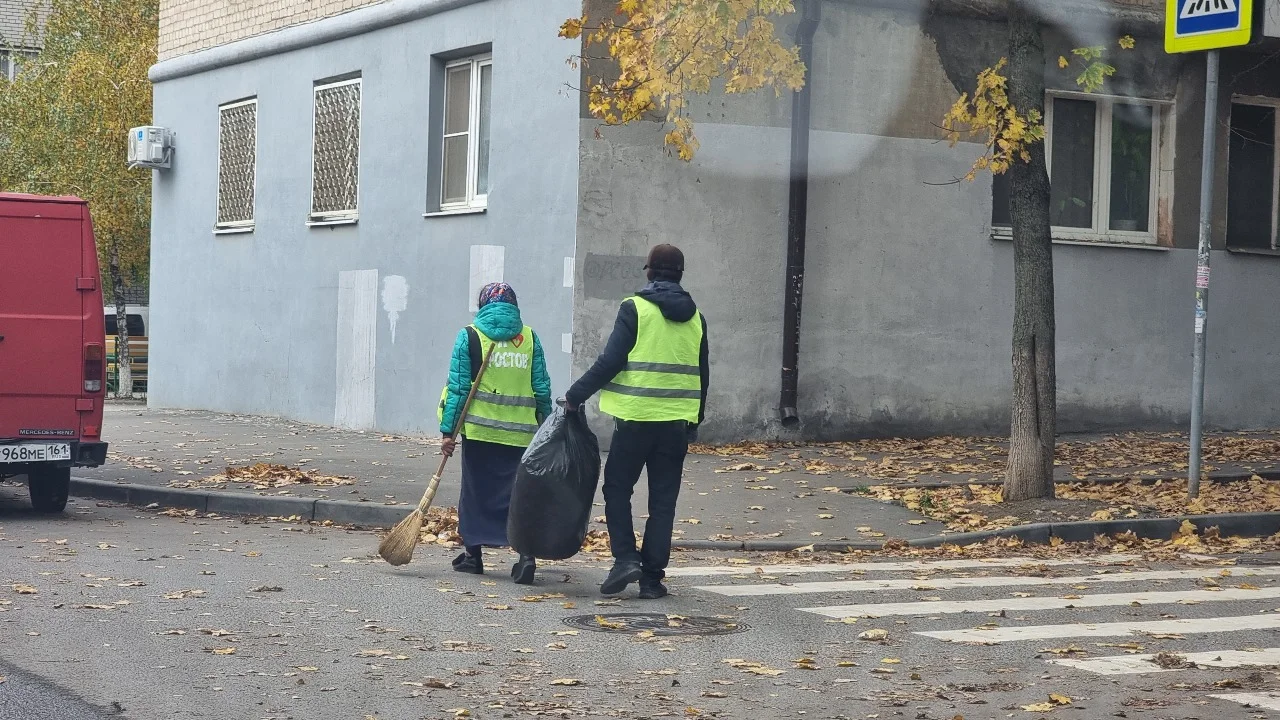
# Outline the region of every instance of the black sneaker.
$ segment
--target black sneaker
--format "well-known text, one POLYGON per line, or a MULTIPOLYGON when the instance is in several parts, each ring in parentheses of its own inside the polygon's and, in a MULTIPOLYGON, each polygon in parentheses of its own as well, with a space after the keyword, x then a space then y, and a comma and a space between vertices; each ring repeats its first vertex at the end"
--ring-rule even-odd
POLYGON ((513 565, 511 573, 514 583, 521 585, 533 585, 536 571, 536 560, 531 556, 521 556, 520 560, 513 565))
POLYGON ((667 588, 662 582, 641 582, 638 598, 644 600, 654 600, 664 598, 669 594, 667 588))
POLYGON ((615 595, 621 593, 631 584, 639 581, 644 576, 640 563, 633 561, 619 561, 614 564, 607 577, 600 587, 600 592, 605 595, 615 595))
POLYGON ((453 569, 458 572, 480 575, 484 573, 483 564, 481 557, 478 553, 474 555, 464 552, 454 559, 452 563, 453 569))

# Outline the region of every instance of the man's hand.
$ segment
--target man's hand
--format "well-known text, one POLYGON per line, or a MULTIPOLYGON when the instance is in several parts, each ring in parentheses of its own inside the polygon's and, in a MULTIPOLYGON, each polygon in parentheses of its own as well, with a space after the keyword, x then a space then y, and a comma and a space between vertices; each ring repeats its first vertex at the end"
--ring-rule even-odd
POLYGON ((456 440, 449 436, 443 436, 441 450, 441 454, 447 457, 452 457, 456 448, 456 440))
POLYGON ((563 407, 566 413, 574 413, 578 412, 579 407, 578 405, 567 400, 567 398, 560 401, 561 406, 563 407))

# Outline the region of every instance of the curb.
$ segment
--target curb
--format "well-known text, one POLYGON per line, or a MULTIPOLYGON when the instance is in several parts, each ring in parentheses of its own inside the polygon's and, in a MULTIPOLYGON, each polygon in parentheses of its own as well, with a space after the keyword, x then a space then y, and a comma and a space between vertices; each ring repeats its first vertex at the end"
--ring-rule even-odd
POLYGON ((162 506, 231 515, 298 517, 304 521, 330 521, 334 523, 367 527, 392 527, 406 516, 414 507, 407 505, 387 505, 350 501, 278 496, 264 496, 248 493, 169 488, 72 477, 70 490, 72 496, 142 506, 154 503, 162 506))
MULTIPOLYGON (((77 497, 141 506, 154 503, 163 506, 232 515, 298 517, 304 521, 323 521, 369 528, 390 528, 413 509, 407 505, 386 505, 348 501, 260 495, 244 493, 167 488, 72 477, 71 494, 77 497)), ((1190 521, 1200 533, 1211 527, 1218 527, 1223 536, 1266 537, 1280 533, 1280 512, 1258 512, 1179 516, 1166 518, 1031 524, 995 530, 940 535, 905 541, 912 548, 932 548, 944 545, 970 545, 996 539, 1017 538, 1028 544, 1045 544, 1055 537, 1065 542, 1086 542, 1098 535, 1114 535, 1132 531, 1140 539, 1168 540, 1185 521, 1190 521)), ((831 542, 809 543, 781 540, 721 540, 673 539, 673 548, 686 550, 758 552, 788 552, 810 547, 816 552, 874 551, 883 549, 885 543, 851 542, 831 542)))
MULTIPOLYGON (((942 489, 972 485, 985 486, 1003 485, 1003 480, 992 479, 918 482, 903 478, 881 481, 865 478, 866 482, 861 482, 854 484, 847 482, 833 482, 832 486, 837 487, 844 493, 857 494, 857 488, 882 487, 895 487, 929 489, 942 489)), ((1162 482, 1185 480, 1186 475, 1161 474, 1148 476, 1107 476, 1079 479, 1072 477, 1054 478, 1055 485, 1067 485, 1080 483, 1107 484, 1117 484, 1134 481, 1147 485, 1162 482)), ((1202 477, 1202 482, 1219 483, 1227 483, 1248 481, 1255 475, 1266 481, 1280 481, 1280 470, 1263 470, 1254 472, 1220 471, 1205 473, 1202 477)))

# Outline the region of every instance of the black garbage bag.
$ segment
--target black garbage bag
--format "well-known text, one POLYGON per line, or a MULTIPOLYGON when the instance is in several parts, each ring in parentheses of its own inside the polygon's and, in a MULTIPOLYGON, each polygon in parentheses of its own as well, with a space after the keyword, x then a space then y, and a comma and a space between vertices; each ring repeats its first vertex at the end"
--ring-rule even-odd
POLYGON ((598 483, 601 464, 598 439, 588 426, 583 410, 568 414, 562 407, 556 407, 552 415, 543 422, 522 458, 512 493, 508 521, 508 538, 512 548, 519 553, 547 560, 567 559, 579 552, 585 539, 598 483))

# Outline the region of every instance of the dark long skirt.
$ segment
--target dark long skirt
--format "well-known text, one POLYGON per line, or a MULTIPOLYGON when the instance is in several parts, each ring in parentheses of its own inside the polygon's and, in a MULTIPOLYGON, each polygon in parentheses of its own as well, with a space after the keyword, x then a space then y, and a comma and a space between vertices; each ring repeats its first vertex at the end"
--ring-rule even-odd
POLYGON ((511 495, 519 463, 525 449, 501 444, 464 439, 462 443, 462 478, 459 505, 459 532, 466 546, 504 547, 508 545, 507 524, 511 495))

